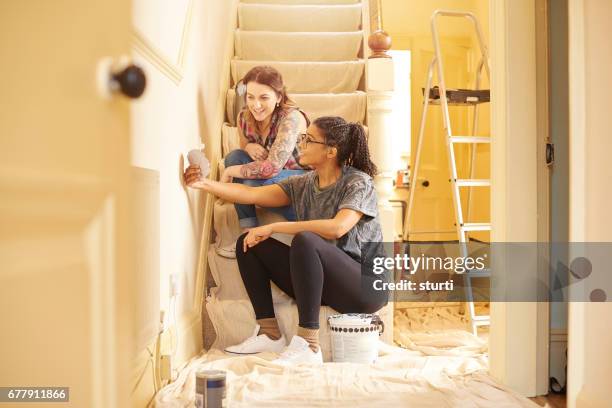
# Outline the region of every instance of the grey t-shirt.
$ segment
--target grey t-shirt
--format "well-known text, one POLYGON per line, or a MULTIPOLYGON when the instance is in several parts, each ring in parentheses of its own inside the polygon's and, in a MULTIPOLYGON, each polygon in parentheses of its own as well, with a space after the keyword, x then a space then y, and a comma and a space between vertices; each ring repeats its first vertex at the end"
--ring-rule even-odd
POLYGON ((350 166, 344 166, 339 180, 335 183, 322 189, 318 185, 318 179, 316 171, 310 171, 302 175, 292 176, 277 183, 289 197, 295 210, 298 221, 302 221, 334 218, 340 209, 349 208, 360 212, 364 214, 356 225, 343 236, 336 240, 328 240, 344 251, 358 262, 362 262, 361 255, 361 244, 367 242, 382 242, 382 233, 378 216, 377 199, 372 178, 365 173, 350 166))

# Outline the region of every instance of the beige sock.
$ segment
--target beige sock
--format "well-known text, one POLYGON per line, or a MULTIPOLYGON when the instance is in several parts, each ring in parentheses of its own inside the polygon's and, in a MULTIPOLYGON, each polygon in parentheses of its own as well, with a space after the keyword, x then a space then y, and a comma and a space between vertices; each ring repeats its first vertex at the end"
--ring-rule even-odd
POLYGON ((257 334, 266 334, 269 338, 273 340, 277 340, 281 338, 281 334, 277 319, 275 318, 267 318, 263 319, 258 319, 257 322, 260 326, 259 333, 257 334))
POLYGON ((305 339, 308 343, 310 348, 313 352, 317 352, 319 349, 319 329, 313 329, 305 328, 298 326, 297 335, 305 339))

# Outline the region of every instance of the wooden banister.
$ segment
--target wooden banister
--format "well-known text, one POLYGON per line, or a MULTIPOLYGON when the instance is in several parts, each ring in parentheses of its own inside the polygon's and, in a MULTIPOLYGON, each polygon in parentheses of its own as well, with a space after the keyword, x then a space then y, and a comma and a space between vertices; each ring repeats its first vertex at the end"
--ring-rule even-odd
POLYGON ((391 58, 386 52, 391 48, 392 42, 390 35, 382 29, 382 9, 381 0, 369 0, 370 23, 371 31, 372 31, 368 38, 368 45, 371 51, 369 58, 391 58))

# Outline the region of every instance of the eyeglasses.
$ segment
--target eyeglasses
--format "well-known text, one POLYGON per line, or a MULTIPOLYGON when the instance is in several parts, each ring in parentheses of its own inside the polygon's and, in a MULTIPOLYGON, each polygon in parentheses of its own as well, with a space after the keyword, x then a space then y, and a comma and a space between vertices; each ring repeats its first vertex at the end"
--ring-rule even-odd
POLYGON ((312 135, 310 135, 305 133, 299 135, 298 144, 302 145, 307 148, 309 143, 316 144, 326 145, 326 143, 324 142, 320 142, 312 139, 312 135))

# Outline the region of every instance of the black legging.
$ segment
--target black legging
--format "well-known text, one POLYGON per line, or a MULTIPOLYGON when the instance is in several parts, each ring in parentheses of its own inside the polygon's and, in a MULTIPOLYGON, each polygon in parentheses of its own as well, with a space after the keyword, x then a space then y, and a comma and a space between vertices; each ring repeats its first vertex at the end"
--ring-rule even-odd
POLYGON ((274 282, 280 289, 296 300, 300 327, 315 329, 319 328, 319 313, 321 305, 329 306, 341 313, 373 313, 383 307, 387 302, 387 294, 379 292, 366 295, 362 288, 361 264, 333 244, 327 242, 313 232, 299 232, 293 239, 291 247, 272 238, 268 239, 243 252, 243 243, 246 233, 240 236, 236 245, 236 255, 242 279, 256 314, 256 319, 270 318, 275 316, 271 291, 270 281, 274 282))

